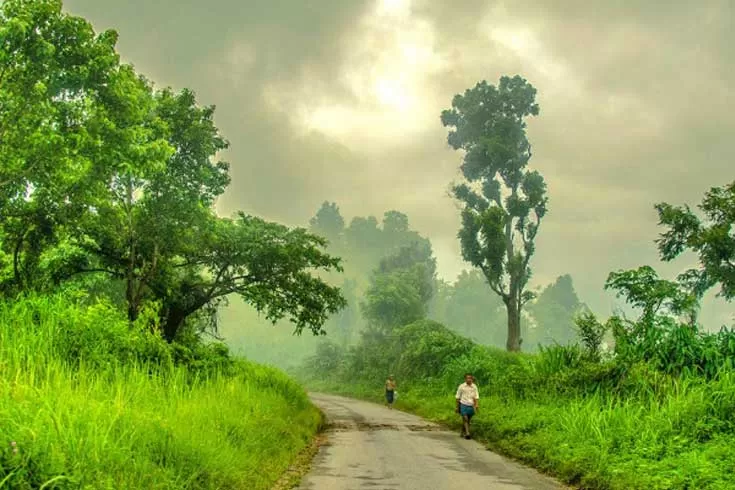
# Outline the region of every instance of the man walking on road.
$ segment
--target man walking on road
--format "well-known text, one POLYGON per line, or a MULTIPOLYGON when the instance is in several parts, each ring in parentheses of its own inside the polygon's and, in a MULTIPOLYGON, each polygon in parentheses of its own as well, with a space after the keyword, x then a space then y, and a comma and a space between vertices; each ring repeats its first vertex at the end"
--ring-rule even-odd
POLYGON ((471 419, 478 411, 478 406, 479 392, 477 386, 474 382, 473 376, 468 372, 465 376, 465 382, 459 385, 456 394, 456 412, 462 416, 463 424, 461 435, 467 439, 471 439, 470 430, 470 425, 471 419))

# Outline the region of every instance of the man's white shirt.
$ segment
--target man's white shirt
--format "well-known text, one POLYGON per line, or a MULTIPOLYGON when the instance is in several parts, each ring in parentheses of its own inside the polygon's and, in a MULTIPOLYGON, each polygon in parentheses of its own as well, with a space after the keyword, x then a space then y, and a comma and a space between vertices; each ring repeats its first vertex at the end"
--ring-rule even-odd
POLYGON ((463 405, 470 406, 474 406, 476 399, 479 399, 479 391, 476 384, 468 385, 466 382, 459 385, 456 395, 456 399, 463 405))

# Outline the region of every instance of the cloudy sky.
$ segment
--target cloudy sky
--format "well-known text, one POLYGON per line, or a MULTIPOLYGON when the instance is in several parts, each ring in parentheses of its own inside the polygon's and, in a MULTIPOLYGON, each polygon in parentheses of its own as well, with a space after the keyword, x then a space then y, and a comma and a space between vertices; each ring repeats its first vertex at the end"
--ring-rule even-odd
MULTIPOLYGON (((600 291, 609 270, 657 263, 654 241, 658 232, 653 204, 660 201, 697 204, 709 187, 722 185, 735 179, 732 138, 735 133, 735 30, 732 0, 670 1, 658 8, 651 1, 558 0, 535 1, 423 0, 65 0, 66 9, 89 19, 98 30, 114 28, 120 33, 119 52, 158 85, 193 88, 202 104, 216 104, 218 125, 233 147, 225 157, 231 162, 233 185, 218 205, 223 214, 239 209, 293 225, 303 225, 325 199, 337 202, 346 218, 398 209, 408 214, 413 227, 432 239, 442 275, 451 280, 463 266, 457 241, 458 208, 448 196, 449 184, 456 179, 461 156, 446 146, 446 132, 439 120, 440 110, 450 107, 452 96, 483 79, 495 84, 501 75, 521 74, 537 88, 542 113, 528 124, 534 151, 532 165, 544 175, 549 185, 550 213, 543 222, 533 265, 536 283, 543 284, 564 273, 571 273, 582 299, 603 310, 611 307, 600 291)), ((703 316, 731 317, 732 308, 713 302, 703 316)), ((672 275, 684 266, 680 263, 659 269, 672 275)))

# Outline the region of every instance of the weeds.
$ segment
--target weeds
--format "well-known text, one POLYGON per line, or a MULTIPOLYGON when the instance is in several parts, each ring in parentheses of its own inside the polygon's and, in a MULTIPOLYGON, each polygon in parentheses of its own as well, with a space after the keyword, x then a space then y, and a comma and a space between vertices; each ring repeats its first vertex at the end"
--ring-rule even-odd
POLYGON ((299 386, 278 371, 230 358, 220 346, 182 345, 171 348, 156 335, 141 328, 131 330, 117 309, 101 301, 87 307, 57 296, 28 298, 0 307, 0 488, 27 489, 118 489, 129 488, 162 489, 266 489, 277 479, 297 453, 308 444, 321 419, 299 386))

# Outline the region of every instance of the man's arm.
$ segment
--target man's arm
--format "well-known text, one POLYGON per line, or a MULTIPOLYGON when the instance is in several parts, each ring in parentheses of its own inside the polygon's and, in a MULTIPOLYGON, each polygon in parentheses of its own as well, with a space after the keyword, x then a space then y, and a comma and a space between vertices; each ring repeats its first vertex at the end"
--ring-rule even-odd
POLYGON ((474 406, 476 412, 479 408, 478 401, 479 403, 479 390, 475 385, 475 391, 474 406))

